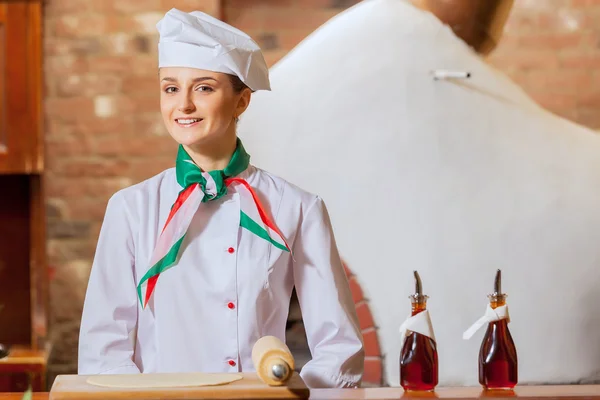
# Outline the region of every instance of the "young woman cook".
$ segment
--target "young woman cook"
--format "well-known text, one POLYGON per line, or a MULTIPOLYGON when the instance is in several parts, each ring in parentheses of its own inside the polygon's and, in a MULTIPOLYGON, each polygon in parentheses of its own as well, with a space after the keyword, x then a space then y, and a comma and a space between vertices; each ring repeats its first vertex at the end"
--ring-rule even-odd
POLYGON ((251 349, 261 336, 272 335, 284 340, 291 292, 295 285, 302 312, 312 358, 300 373, 309 387, 354 387, 360 385, 364 361, 363 344, 353 303, 325 206, 320 198, 249 164, 249 157, 236 134, 236 121, 249 105, 253 90, 270 90, 268 70, 259 47, 246 34, 201 12, 185 13, 172 8, 158 24, 161 110, 167 130, 179 145, 175 166, 141 183, 119 191, 109 200, 89 281, 82 318, 79 347, 79 374, 121 374, 147 372, 231 372, 252 371, 251 349))

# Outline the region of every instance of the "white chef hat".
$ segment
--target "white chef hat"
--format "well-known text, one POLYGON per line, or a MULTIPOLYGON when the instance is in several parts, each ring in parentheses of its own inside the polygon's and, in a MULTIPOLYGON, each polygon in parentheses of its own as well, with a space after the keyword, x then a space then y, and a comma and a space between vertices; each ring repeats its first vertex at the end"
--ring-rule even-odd
POLYGON ((173 8, 156 24, 160 37, 158 46, 159 54, 159 67, 188 67, 236 75, 252 90, 270 90, 269 74, 267 66, 259 46, 245 33, 207 14, 197 11, 186 13, 173 8))

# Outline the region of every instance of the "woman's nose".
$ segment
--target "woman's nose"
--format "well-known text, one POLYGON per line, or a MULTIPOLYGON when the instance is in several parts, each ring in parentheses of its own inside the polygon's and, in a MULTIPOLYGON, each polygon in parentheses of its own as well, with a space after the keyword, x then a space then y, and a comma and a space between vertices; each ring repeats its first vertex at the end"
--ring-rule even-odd
POLYGON ((189 94, 182 94, 178 108, 179 111, 188 113, 194 111, 194 104, 189 94))

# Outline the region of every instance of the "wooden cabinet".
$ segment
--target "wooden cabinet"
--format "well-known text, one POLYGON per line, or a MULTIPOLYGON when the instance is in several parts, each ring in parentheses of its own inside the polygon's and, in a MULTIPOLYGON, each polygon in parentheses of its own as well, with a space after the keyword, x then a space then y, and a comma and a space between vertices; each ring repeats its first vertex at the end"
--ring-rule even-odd
POLYGON ((0 391, 7 390, 4 386, 12 384, 11 380, 23 380, 23 374, 36 375, 32 382, 42 382, 45 365, 31 365, 31 358, 21 356, 33 352, 39 355, 39 360, 46 360, 46 331, 47 279, 44 200, 43 191, 42 71, 41 48, 41 32, 42 2, 34 0, 0 0, 0 342, 13 348, 12 355, 0 361, 0 391))
POLYGON ((17 1, 0 1, 0 173, 6 174, 10 173, 23 174, 42 173, 43 161, 41 126, 42 87, 41 74, 41 2, 27 0, 17 1))

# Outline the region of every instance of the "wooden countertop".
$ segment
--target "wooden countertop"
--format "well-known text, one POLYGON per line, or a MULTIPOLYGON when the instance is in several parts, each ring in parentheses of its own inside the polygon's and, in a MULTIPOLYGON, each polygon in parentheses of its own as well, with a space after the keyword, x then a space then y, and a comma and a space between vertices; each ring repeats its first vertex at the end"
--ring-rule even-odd
MULTIPOLYGON (((476 387, 454 388, 438 388, 435 393, 406 393, 400 388, 395 387, 391 388, 342 389, 315 389, 311 390, 310 400, 348 400, 361 399, 372 400, 395 399, 422 399, 433 398, 458 400, 516 398, 531 400, 548 400, 552 399, 571 400, 600 400, 600 385, 565 385, 563 386, 518 386, 513 393, 507 393, 491 392, 483 393, 481 389, 476 387)), ((13 393, 0 393, 0 400, 21 400, 23 394, 13 393)), ((48 400, 48 393, 34 393, 31 400, 48 400)))
POLYGON ((34 350, 21 346, 16 346, 11 348, 8 356, 0 360, 0 365, 11 365, 15 364, 22 365, 44 365, 47 363, 49 352, 47 349, 39 350, 34 350))
POLYGON ((600 385, 588 385, 568 386, 521 386, 512 391, 485 392, 479 387, 439 388, 433 393, 407 393, 400 387, 376 388, 371 388, 351 390, 329 389, 311 390, 310 400, 343 400, 366 399, 372 400, 395 399, 445 399, 460 400, 483 399, 503 399, 516 398, 532 400, 542 399, 583 400, 600 400, 600 385))

